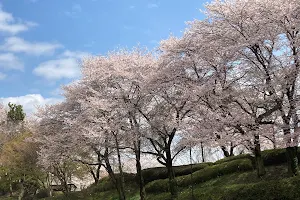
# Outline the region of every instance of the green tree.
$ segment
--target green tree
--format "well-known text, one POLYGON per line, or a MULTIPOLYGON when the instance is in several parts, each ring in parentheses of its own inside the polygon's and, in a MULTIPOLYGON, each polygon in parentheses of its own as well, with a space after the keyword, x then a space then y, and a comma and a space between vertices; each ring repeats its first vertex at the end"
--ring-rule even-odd
POLYGON ((9 109, 9 110, 7 114, 8 119, 14 122, 19 122, 24 120, 25 118, 25 114, 23 110, 23 106, 21 105, 14 104, 12 103, 8 103, 9 109))

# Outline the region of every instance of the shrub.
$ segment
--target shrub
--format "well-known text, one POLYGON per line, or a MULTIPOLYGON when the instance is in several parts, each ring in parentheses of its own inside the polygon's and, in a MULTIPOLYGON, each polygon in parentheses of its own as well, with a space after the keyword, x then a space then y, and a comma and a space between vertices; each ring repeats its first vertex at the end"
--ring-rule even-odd
MULTIPOLYGON (((248 159, 240 159, 238 160, 234 160, 211 166, 209 166, 201 170, 197 171, 193 173, 193 180, 191 180, 191 176, 189 175, 181 176, 176 178, 178 187, 187 187, 193 184, 196 184, 201 183, 220 176, 236 172, 252 170, 253 166, 250 160, 248 159)), ((165 180, 157 180, 150 183, 146 185, 146 192, 152 193, 165 192, 169 192, 168 179, 163 179, 165 180)))
POLYGON ((169 192, 169 186, 168 179, 163 179, 161 180, 156 180, 149 183, 145 186, 146 193, 154 193, 169 192))
MULTIPOLYGON (((165 167, 158 167, 154 168, 144 169, 142 172, 145 183, 148 183, 152 181, 160 179, 164 179, 168 178, 167 168, 165 167)), ((192 170, 190 165, 174 166, 174 169, 173 167, 176 176, 181 176, 191 174, 189 173, 194 172, 205 168, 213 164, 211 163, 201 163, 199 164, 193 164, 192 168, 192 170)))
POLYGON ((176 166, 174 167, 174 171, 176 176, 180 176, 187 175, 192 173, 203 169, 207 167, 212 165, 214 163, 201 163, 197 164, 193 164, 191 168, 191 165, 176 166))
POLYGON ((252 161, 254 157, 252 155, 248 154, 239 154, 241 155, 234 156, 226 157, 215 162, 215 164, 219 164, 232 161, 234 160, 245 159, 250 159, 252 161))
MULTIPOLYGON (((102 192, 110 190, 114 190, 115 188, 115 186, 109 177, 103 177, 99 182, 99 183, 92 188, 90 189, 94 192, 102 192)), ((135 184, 136 182, 136 178, 135 174, 128 173, 124 173, 124 179, 126 184, 128 183, 132 184, 133 183, 135 184)), ((119 174, 116 174, 117 179, 119 176, 119 174)))
MULTIPOLYGON (((266 150, 262 151, 262 157, 265 166, 277 165, 282 164, 287 162, 286 155, 286 150, 284 149, 268 149, 270 150, 266 150)), ((234 160, 245 159, 250 159, 254 167, 255 167, 255 160, 254 155, 246 154, 241 154, 241 155, 229 157, 224 158, 215 162, 215 164, 219 164, 232 161, 234 160)), ((298 152, 298 160, 300 160, 300 152, 298 152)))
POLYGON ((45 188, 42 189, 41 188, 35 196, 37 199, 42 199, 48 197, 49 197, 49 190, 45 188))
MULTIPOLYGON (((233 184, 225 185, 227 184, 217 186, 205 187, 198 186, 194 188, 194 199, 209 200, 215 199, 222 200, 275 200, 290 200, 299 199, 300 195, 300 190, 298 189, 300 185, 300 177, 294 177, 273 181, 261 181, 256 183, 246 184, 233 184)), ((186 189, 182 192, 181 192, 178 199, 192 200, 190 189, 186 189)))
POLYGON ((262 151, 262 156, 264 163, 265 166, 276 165, 280 164, 285 163, 287 162, 286 155, 286 150, 284 149, 270 149, 272 150, 268 150, 262 151))
POLYGON ((193 176, 193 180, 191 180, 191 176, 183 176, 178 178, 178 185, 182 187, 185 187, 192 184, 195 184, 207 181, 214 178, 228 174, 229 174, 242 171, 248 171, 253 169, 252 162, 248 159, 241 159, 239 160, 234 160, 230 162, 226 162, 208 167, 200 171, 194 173, 193 176))
POLYGON ((255 200, 259 199, 270 200, 279 199, 290 200, 299 199, 300 195, 299 184, 299 179, 298 177, 294 177, 292 178, 284 179, 275 181, 261 182, 255 184, 239 185, 234 186, 236 187, 227 188, 224 195, 221 199, 228 200, 242 199, 245 200, 255 200))

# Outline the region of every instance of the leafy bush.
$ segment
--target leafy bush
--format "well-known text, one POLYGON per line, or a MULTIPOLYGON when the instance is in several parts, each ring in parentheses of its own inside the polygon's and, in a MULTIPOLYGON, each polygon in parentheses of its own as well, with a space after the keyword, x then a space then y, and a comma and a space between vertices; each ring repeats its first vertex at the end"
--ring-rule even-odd
MULTIPOLYGON (((294 177, 292 178, 284 179, 277 181, 263 181, 258 183, 246 184, 240 184, 228 185, 213 187, 206 188, 204 189, 200 187, 195 188, 194 195, 195 199, 208 200, 216 199, 223 200, 237 200, 241 199, 246 200, 282 200, 280 199, 288 200, 292 200, 299 199, 300 195, 299 184, 299 177, 294 177)), ((186 191, 179 195, 179 199, 192 200, 190 191, 184 190, 186 191)))
POLYGON ((300 195, 299 184, 299 177, 295 177, 293 178, 284 179, 277 181, 262 182, 255 184, 250 184, 241 186, 235 189, 228 190, 226 198, 222 198, 225 200, 231 200, 242 197, 242 199, 247 200, 251 200, 262 199, 266 200, 281 199, 290 200, 299 199, 300 195))
POLYGON ((255 158, 251 155, 249 154, 239 154, 241 155, 234 156, 226 157, 215 162, 215 164, 219 164, 232 161, 234 160, 245 159, 250 159, 251 161, 255 158))
MULTIPOLYGON (((98 184, 93 186, 91 189, 94 192, 101 192, 115 189, 115 186, 109 177, 105 177, 101 179, 98 184)), ((132 184, 136 184, 136 178, 135 174, 128 173, 124 173, 124 179, 126 184, 130 183, 132 186, 132 184)), ((119 178, 119 174, 116 174, 116 177, 119 178)))
MULTIPOLYGON (((286 150, 284 149, 269 149, 271 150, 266 150, 262 151, 262 157, 265 166, 277 165, 282 164, 287 162, 286 155, 286 150)), ((246 154, 242 154, 240 155, 229 157, 224 158, 215 162, 215 164, 218 164, 232 161, 233 160, 246 159, 246 158, 250 159, 254 167, 255 167, 255 160, 254 155, 246 154)), ((300 162, 300 152, 298 152, 298 159, 300 162)))
POLYGON ((280 164, 285 163, 287 162, 286 155, 286 150, 284 149, 270 149, 272 150, 268 150, 262 151, 262 156, 264 163, 265 166, 276 165, 280 164))
POLYGON ((47 189, 41 189, 41 191, 40 189, 36 195, 35 195, 37 199, 41 199, 44 198, 49 197, 49 190, 47 189))
POLYGON ((162 179, 160 180, 156 180, 149 183, 145 186, 146 193, 154 193, 169 192, 169 186, 168 179, 162 179))
MULTIPOLYGON (((167 168, 165 167, 158 167, 154 168, 144 169, 142 172, 145 183, 148 183, 152 181, 160 179, 164 179, 168 178, 167 168)), ((194 172, 200 170, 201 170, 213 164, 211 163, 202 163, 198 164, 193 164, 191 170, 191 165, 187 165, 177 166, 174 167, 174 171, 176 176, 181 176, 191 174, 189 173, 194 172)))
POLYGON ((191 165, 187 165, 177 166, 174 167, 174 171, 176 176, 180 176, 187 175, 192 173, 203 169, 207 167, 212 165, 214 163, 201 163, 197 164, 193 164, 191 168, 191 165))
MULTIPOLYGON (((187 187, 193 184, 196 184, 207 181, 214 178, 220 177, 220 176, 236 172, 252 170, 253 166, 250 160, 248 159, 238 159, 240 160, 235 160, 222 163, 211 166, 209 166, 201 170, 197 171, 193 173, 193 179, 191 179, 191 175, 187 175, 178 177, 176 178, 178 187, 187 187)), ((169 191, 168 180, 169 179, 164 179, 162 180, 157 180, 150 183, 146 185, 146 192, 150 193, 154 193, 167 192, 169 191)))
POLYGON ((195 184, 207 181, 211 179, 219 177, 224 175, 233 173, 237 172, 253 170, 252 162, 248 159, 241 159, 239 160, 234 160, 230 162, 226 162, 208 167, 200 171, 193 173, 193 180, 191 180, 191 176, 190 175, 184 176, 178 178, 178 185, 182 187, 184 187, 188 186, 192 184, 195 184))

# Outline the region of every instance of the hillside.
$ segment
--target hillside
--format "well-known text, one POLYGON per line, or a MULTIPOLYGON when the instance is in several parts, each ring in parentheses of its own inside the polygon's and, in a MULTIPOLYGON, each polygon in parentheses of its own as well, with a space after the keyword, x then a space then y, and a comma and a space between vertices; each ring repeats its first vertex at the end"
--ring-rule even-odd
MULTIPOLYGON (((253 158, 249 155, 241 155, 220 160, 214 163, 204 163, 191 166, 180 166, 175 168, 179 190, 179 195, 178 199, 183 200, 192 200, 194 194, 194 199, 209 200, 236 200, 240 199, 247 200, 257 200, 261 199, 266 200, 282 199, 289 200, 300 199, 300 177, 288 177, 284 150, 269 150, 263 152, 264 162, 266 166, 267 174, 261 178, 257 178, 253 163, 253 158), (191 174, 191 168, 194 172, 191 174)), ((168 187, 165 168, 152 168, 144 170, 144 176, 147 183, 146 187, 147 197, 150 200, 166 200, 170 199, 168 191, 168 187)), ((118 199, 117 193, 108 178, 104 178, 97 186, 92 186, 83 191, 71 193, 68 197, 62 196, 53 197, 46 200, 64 200, 68 199, 77 200, 87 200, 100 199, 111 200, 118 199)), ((139 199, 138 188, 133 174, 126 174, 125 178, 126 182, 127 199, 134 200, 139 199)))

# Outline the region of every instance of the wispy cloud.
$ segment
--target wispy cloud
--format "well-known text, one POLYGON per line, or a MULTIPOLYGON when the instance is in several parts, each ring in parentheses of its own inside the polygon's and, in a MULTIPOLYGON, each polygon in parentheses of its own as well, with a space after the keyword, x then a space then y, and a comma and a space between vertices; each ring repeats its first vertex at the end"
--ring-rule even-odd
POLYGON ((41 42, 29 42, 24 40, 24 39, 17 37, 8 37, 10 38, 6 38, 4 44, 0 46, 0 50, 1 50, 18 53, 25 53, 31 55, 50 55, 54 53, 56 49, 62 48, 63 47, 62 45, 57 43, 41 42))
POLYGON ((50 92, 51 95, 56 96, 61 96, 63 93, 63 91, 61 87, 60 87, 58 88, 57 88, 50 92))
POLYGON ((24 66, 24 65, 14 54, 10 53, 2 53, 4 54, 0 54, 0 68, 6 69, 23 70, 24 66))
POLYGON ((80 52, 66 51, 56 59, 47 61, 40 64, 33 70, 33 73, 38 76, 45 78, 48 80, 54 80, 65 79, 63 78, 69 79, 76 78, 80 76, 80 70, 79 63, 82 58, 89 56, 90 55, 86 52, 80 52))
POLYGON ((63 52, 60 57, 66 57, 71 58, 82 59, 86 57, 90 56, 90 54, 86 52, 78 51, 71 51, 67 50, 63 52))
POLYGON ((131 6, 130 4, 129 9, 133 9, 137 6, 132 5, 131 6))
POLYGON ((0 73, 0 80, 4 80, 7 76, 7 75, 1 72, 0 73))
POLYGON ((160 6, 158 4, 154 3, 150 3, 146 6, 150 9, 154 8, 158 8, 160 6))
POLYGON ((69 17, 76 18, 74 17, 78 17, 79 13, 83 12, 82 11, 82 8, 80 4, 73 4, 70 11, 65 11, 65 15, 69 17))
POLYGON ((10 13, 6 12, 2 9, 2 5, 0 3, 0 32, 2 32, 14 35, 21 32, 26 31, 31 27, 36 26, 37 24, 33 22, 28 21, 16 20, 14 16, 10 13))

